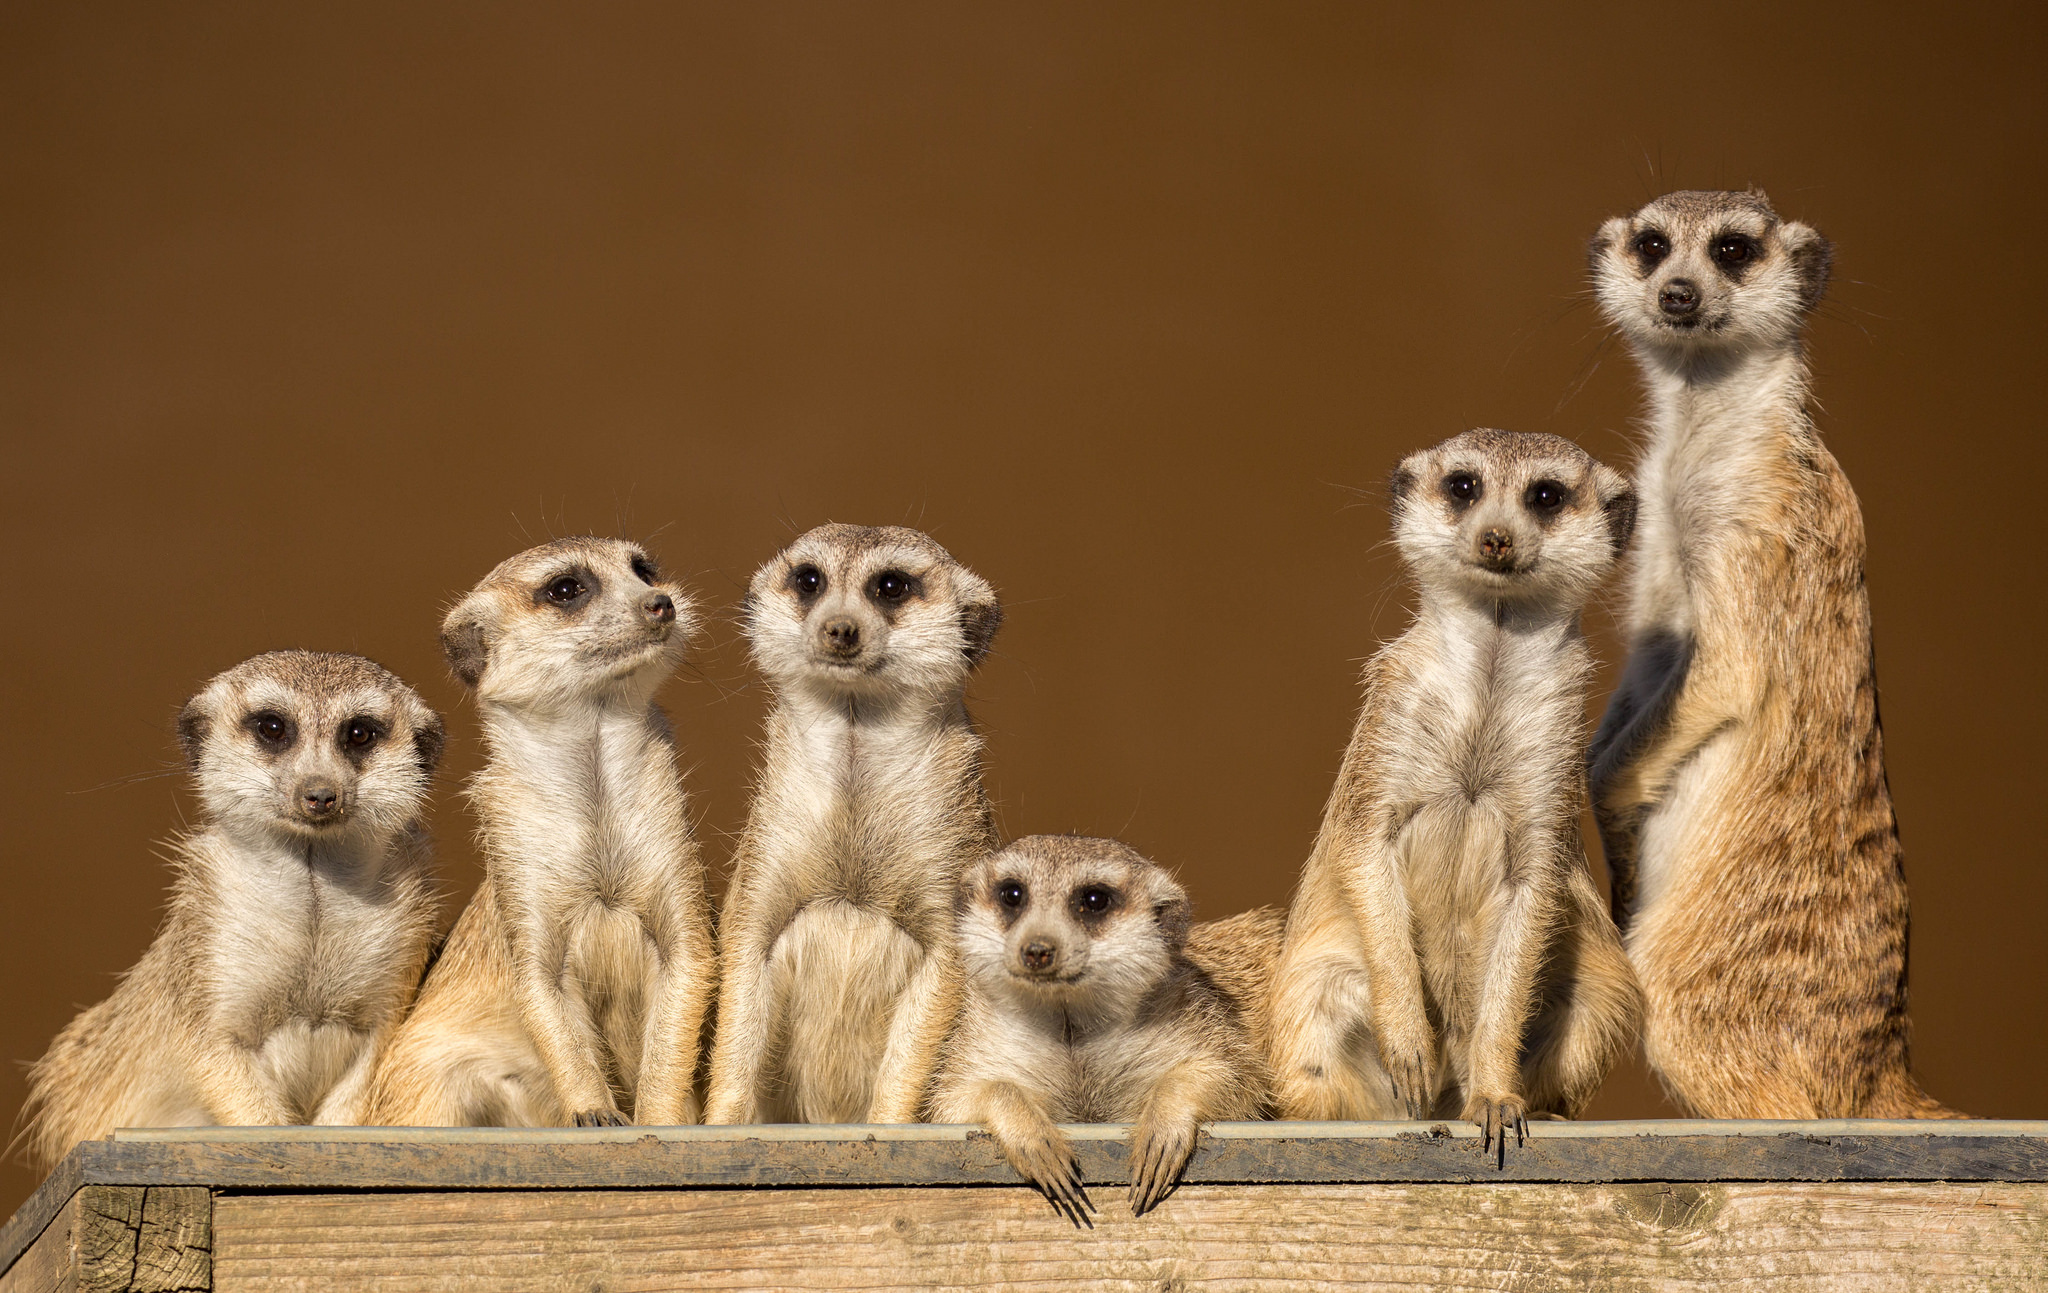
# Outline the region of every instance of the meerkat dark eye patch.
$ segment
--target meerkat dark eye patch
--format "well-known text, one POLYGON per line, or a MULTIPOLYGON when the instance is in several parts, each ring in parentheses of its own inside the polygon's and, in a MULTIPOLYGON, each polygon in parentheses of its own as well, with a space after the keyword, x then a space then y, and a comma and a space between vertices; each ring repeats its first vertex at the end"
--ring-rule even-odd
POLYGON ((1112 887, 1101 885, 1088 885, 1075 890, 1072 896, 1072 905, 1077 915, 1084 917, 1100 917, 1109 914, 1120 905, 1121 895, 1112 887))
POLYGON ((815 565, 805 564, 794 568, 788 575, 787 585, 800 599, 808 601, 818 596, 825 590, 826 582, 824 575, 815 565))
POLYGON ((652 561, 644 555, 635 555, 630 564, 631 572, 644 584, 653 585, 659 581, 658 571, 652 561))
POLYGON ((337 741, 344 754, 356 761, 367 756, 388 734, 388 727, 374 718, 359 715, 351 718, 341 724, 337 734, 337 741))
POLYGON ((1442 488, 1445 495, 1454 505, 1462 507, 1478 501, 1483 495, 1483 484, 1477 477, 1468 472, 1452 472, 1443 479, 1442 488))
POLYGON ((1011 909, 1021 909, 1028 901, 1028 891, 1021 882, 1014 880, 1004 880, 997 883, 994 889, 994 896, 999 905, 1011 909))
POLYGON ((1645 271, 1660 263, 1670 254, 1671 246, 1667 237, 1657 230, 1645 230, 1637 235, 1630 244, 1630 249, 1645 271))
POLYGON ((1754 239, 1742 234, 1726 233, 1717 237, 1711 241, 1708 248, 1710 258, 1729 277, 1739 279, 1751 263, 1760 257, 1761 249, 1754 239))
POLYGON ((549 604, 564 610, 580 609, 602 586, 590 572, 579 569, 557 573, 542 583, 534 592, 535 603, 549 604))
POLYGON ((272 752, 280 752, 290 747, 296 739, 296 727, 290 718, 275 711, 266 710, 253 713, 246 718, 243 725, 255 738, 259 748, 272 752))
POLYGON ((1572 499, 1570 490, 1560 482, 1548 479, 1541 479, 1531 484, 1525 492, 1524 502, 1527 507, 1541 515, 1554 514, 1572 499))
POLYGON ((899 570, 889 569, 878 574, 871 580, 868 591, 871 598, 886 605, 896 605, 921 592, 921 585, 915 577, 899 570))

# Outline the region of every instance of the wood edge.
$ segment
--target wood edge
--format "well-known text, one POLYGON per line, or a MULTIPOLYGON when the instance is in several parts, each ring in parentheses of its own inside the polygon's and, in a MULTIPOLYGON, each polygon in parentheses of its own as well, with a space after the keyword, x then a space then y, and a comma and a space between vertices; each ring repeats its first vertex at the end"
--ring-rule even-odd
POLYGON ((42 1235, 84 1183, 84 1161, 98 1142, 83 1142, 68 1153, 0 1229, 0 1276, 4 1276, 20 1258, 42 1235))

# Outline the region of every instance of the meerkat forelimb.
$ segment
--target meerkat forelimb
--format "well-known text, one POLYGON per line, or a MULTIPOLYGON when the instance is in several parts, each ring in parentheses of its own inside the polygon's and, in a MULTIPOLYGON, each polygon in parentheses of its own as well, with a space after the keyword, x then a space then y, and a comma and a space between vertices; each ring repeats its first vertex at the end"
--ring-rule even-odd
POLYGON ((505 560, 447 614, 441 638, 453 672, 473 689, 489 758, 468 791, 479 818, 486 873, 378 1071, 373 1112, 386 1125, 619 1125, 667 1125, 696 1122, 695 1075, 699 1036, 716 977, 708 901, 669 725, 654 696, 679 663, 695 623, 691 602, 638 545, 615 539, 573 538, 548 543, 505 560))
POLYGON ((1193 1153, 1202 1123, 1260 1117, 1270 1093, 1266 1070, 1248 1024, 1249 1007, 1188 954, 1194 942, 1214 964, 1246 968, 1235 982, 1248 989, 1273 954, 1273 914, 1251 913, 1190 933, 1188 895, 1165 871, 1119 841, 1038 835, 1019 840, 974 866, 960 881, 956 903, 966 985, 958 1026, 947 1044, 930 1109, 936 1121, 987 1124, 1010 1164, 1078 1227, 1092 1209, 1061 1122, 1133 1122, 1127 1200, 1134 1216, 1152 1209, 1174 1188, 1193 1153))
POLYGON ((1894 811, 1884 773, 1860 506, 1806 410, 1810 383, 1800 334, 1826 287, 1832 248, 1811 226, 1780 218, 1760 192, 1673 192, 1602 226, 1591 245, 1591 273, 1600 310, 1634 350, 1649 394, 1653 429, 1637 470, 1643 523, 1630 578, 1628 663, 1589 751, 1594 804, 1613 882, 1613 909, 1646 994, 1645 1054, 1670 1093, 1689 1113, 1726 1118, 1951 1117, 1911 1076, 1907 1006, 1907 891, 1894 811))
POLYGON ((205 814, 200 827, 174 842, 176 874, 164 923, 149 949, 109 998, 73 1019, 31 1071, 26 1134, 31 1156, 46 1169, 78 1142, 131 1126, 351 1124, 361 1121, 374 1062, 414 994, 433 936, 438 902, 420 813, 443 746, 443 723, 412 689, 382 668, 357 656, 282 650, 254 657, 212 679, 181 711, 177 732, 205 814))
POLYGON ((953 889, 963 869, 993 847, 992 814, 980 780, 980 742, 962 698, 970 673, 986 655, 1002 614, 993 588, 917 530, 832 524, 811 530, 757 571, 748 596, 748 630, 756 662, 774 690, 763 762, 720 921, 721 982, 706 1121, 914 1122, 957 1003, 959 970, 951 930, 953 889))
POLYGON ((1632 1036, 1641 1006, 1626 960, 1593 886, 1575 823, 1583 803, 1584 693, 1593 664, 1578 627, 1582 605, 1628 544, 1635 498, 1623 477, 1556 437, 1479 429, 1405 459, 1390 482, 1397 543, 1419 589, 1415 623, 1365 666, 1363 706, 1292 908, 1266 1018, 1281 1117, 1320 1119, 1462 1116, 1478 1123, 1497 1156, 1531 1113, 1576 1116, 1632 1036))

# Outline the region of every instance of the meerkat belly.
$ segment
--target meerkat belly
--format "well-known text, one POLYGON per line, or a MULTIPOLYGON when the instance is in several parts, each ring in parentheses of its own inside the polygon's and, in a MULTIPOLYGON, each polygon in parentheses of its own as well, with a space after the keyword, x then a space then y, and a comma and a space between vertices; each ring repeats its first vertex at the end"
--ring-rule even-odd
POLYGON ((781 1052, 780 1099, 789 1115, 803 1122, 853 1122, 865 1119, 898 999, 925 955, 917 942, 889 917, 838 899, 812 903, 796 915, 770 948, 769 967, 781 1052))
POLYGON ((1636 913, 1625 938, 1632 955, 1649 949, 1672 930, 1690 930, 1689 897, 1710 877, 1703 868, 1715 865, 1740 865, 1745 859, 1720 858, 1712 846, 1714 837, 1721 832, 1726 816, 1740 807, 1734 785, 1740 771, 1741 734, 1731 729, 1713 737, 1675 771, 1664 794, 1646 811, 1638 837, 1636 913))
POLYGON ((1403 881, 1417 935, 1417 950, 1429 996, 1439 1012, 1449 1042, 1469 1031, 1475 1004, 1473 999, 1492 934, 1491 918, 1505 880, 1506 823, 1498 806, 1484 798, 1475 802, 1456 791, 1427 801, 1411 818, 1396 841, 1403 881))
POLYGON ((582 910, 568 932, 564 977, 589 1014, 590 1019, 611 1050, 619 1074, 628 1079, 638 1071, 648 987, 658 968, 657 951, 641 920, 629 910, 593 902, 582 910))
POLYGON ((369 1035, 344 1022, 319 1023, 296 1017, 270 1032, 256 1052, 257 1069, 294 1115, 298 1123, 309 1123, 326 1094, 339 1082, 369 1042, 369 1035))

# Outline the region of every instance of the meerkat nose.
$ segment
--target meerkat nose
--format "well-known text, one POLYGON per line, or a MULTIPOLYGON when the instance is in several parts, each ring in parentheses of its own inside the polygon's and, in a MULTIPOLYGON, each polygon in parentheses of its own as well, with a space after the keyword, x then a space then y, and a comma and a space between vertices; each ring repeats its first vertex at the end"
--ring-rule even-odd
POLYGON ((1683 278, 1670 280, 1660 291, 1659 300, 1661 309, 1668 315, 1677 316, 1688 315, 1696 311, 1699 301, 1699 292, 1696 284, 1683 278))
POLYGON ((673 601, 667 594, 658 592, 644 598, 641 605, 643 611, 649 619, 658 624, 666 624, 674 621, 676 613, 673 601))
POLYGON ((849 654, 858 649, 860 642, 860 632, 858 624, 848 618, 834 618, 823 625, 823 632, 834 650, 842 654, 849 654))
POLYGON ((1056 949, 1051 945, 1042 941, 1033 941, 1022 950, 1021 958, 1026 968, 1035 973, 1049 972, 1053 968, 1056 958, 1056 949))
POLYGON ((1489 565, 1502 568, 1512 564, 1514 556, 1514 546, 1512 534, 1497 528, 1490 528, 1482 534, 1479 546, 1482 560, 1489 565))
POLYGON ((322 819, 336 815, 339 805, 339 794, 332 786, 318 783, 301 787, 299 794, 300 809, 305 816, 314 819, 322 819))

